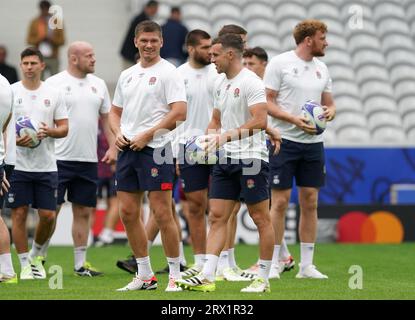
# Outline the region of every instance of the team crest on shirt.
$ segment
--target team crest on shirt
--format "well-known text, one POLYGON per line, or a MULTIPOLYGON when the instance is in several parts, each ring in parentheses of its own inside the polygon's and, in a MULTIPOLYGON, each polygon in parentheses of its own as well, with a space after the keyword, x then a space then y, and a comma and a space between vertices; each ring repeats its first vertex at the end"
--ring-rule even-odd
POLYGON ((154 178, 158 176, 158 169, 156 168, 152 168, 151 171, 151 176, 154 178))
POLYGON ((48 99, 44 99, 44 103, 45 107, 50 107, 50 100, 48 99))
POLYGON ((94 94, 98 93, 97 92, 97 91, 96 87, 92 86, 91 89, 94 94))
POLYGON ((149 85, 151 86, 155 84, 157 80, 157 78, 155 77, 151 77, 149 80, 149 85))
POLYGON ((252 179, 248 179, 246 183, 247 183, 247 188, 249 189, 253 189, 255 186, 255 181, 252 179))
POLYGON ((234 93, 234 98, 238 98, 240 94, 240 89, 239 88, 235 88, 234 93))
POLYGON ((317 69, 316 74, 317 78, 320 79, 322 78, 322 75, 321 74, 317 69))

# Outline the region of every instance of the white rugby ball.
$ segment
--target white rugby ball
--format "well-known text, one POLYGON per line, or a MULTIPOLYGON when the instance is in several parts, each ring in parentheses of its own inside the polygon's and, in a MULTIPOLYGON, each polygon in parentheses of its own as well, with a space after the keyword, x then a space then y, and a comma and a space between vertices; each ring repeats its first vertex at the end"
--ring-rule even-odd
POLYGON ((302 111, 303 115, 311 125, 315 126, 317 130, 317 135, 322 134, 326 128, 326 119, 324 116, 324 110, 320 104, 314 101, 309 100, 302 107, 302 111))

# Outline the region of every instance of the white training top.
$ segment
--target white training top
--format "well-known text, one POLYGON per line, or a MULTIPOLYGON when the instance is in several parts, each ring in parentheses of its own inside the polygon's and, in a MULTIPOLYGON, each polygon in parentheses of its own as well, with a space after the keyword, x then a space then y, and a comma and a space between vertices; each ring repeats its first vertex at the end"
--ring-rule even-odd
MULTIPOLYGON (((244 67, 239 74, 232 79, 227 79, 226 77, 220 78, 215 82, 215 94, 214 107, 218 109, 221 113, 221 122, 222 130, 226 131, 240 127, 253 118, 248 107, 261 103, 266 103, 265 87, 262 80, 253 72, 244 67)), ((247 133, 245 138, 237 141, 227 142, 224 146, 226 157, 237 159, 260 159, 268 162, 268 153, 266 143, 265 131, 263 130, 249 137, 247 133)))
MULTIPOLYGON (((3 131, 3 127, 9 116, 11 112, 12 108, 12 103, 13 95, 12 90, 9 83, 7 79, 0 74, 0 164, 2 164, 5 159, 5 155, 6 149, 4 143, 3 131)), ((6 151, 9 152, 9 150, 6 151)))
POLYGON ((85 78, 77 78, 73 76, 66 70, 53 76, 46 80, 47 83, 61 91, 68 111, 68 118, 69 130, 68 135, 64 138, 55 140, 56 156, 58 160, 90 162, 97 162, 97 147, 98 125, 100 114, 106 114, 110 111, 111 103, 110 98, 106 84, 103 80, 91 74, 87 74, 85 78))
MULTIPOLYGON (((296 116, 301 115, 301 108, 308 100, 312 100, 321 103, 321 97, 323 92, 332 92, 332 81, 329 75, 328 68, 323 62, 316 58, 310 61, 305 61, 298 57, 295 51, 289 51, 272 58, 266 68, 264 79, 266 88, 273 90, 278 91, 277 104, 286 112, 296 116)), ((306 133, 295 125, 291 123, 270 117, 272 126, 279 128, 283 138, 297 142, 304 143, 315 143, 323 141, 323 135, 311 135, 306 133)))
MULTIPOLYGON (((21 81, 12 85, 13 93, 13 110, 16 120, 21 116, 26 116, 38 122, 44 122, 51 128, 55 127, 54 120, 68 119, 67 110, 62 95, 58 90, 46 83, 42 82, 39 88, 35 90, 26 90, 21 81)), ((17 145, 16 162, 15 170, 34 172, 53 172, 57 170, 55 151, 55 138, 47 137, 35 148, 21 147, 17 145)))
MULTIPOLYGON (((127 69, 122 72, 118 81, 113 101, 113 105, 123 109, 121 119, 121 131, 124 136, 130 140, 138 134, 148 130, 160 123, 171 109, 169 104, 181 101, 186 102, 186 95, 184 83, 175 66, 164 59, 162 59, 151 67, 143 68, 139 63, 127 69)), ((162 147, 171 140, 171 133, 161 134, 149 142, 148 146, 153 148, 162 147)))
POLYGON ((173 143, 174 155, 177 156, 178 148, 177 144, 180 143, 185 144, 190 137, 204 135, 212 116, 214 93, 214 86, 215 82, 220 76, 217 72, 215 66, 211 64, 199 69, 192 68, 188 62, 178 67, 178 70, 184 80, 186 90, 187 104, 187 114, 185 122, 175 130, 176 136, 173 143))

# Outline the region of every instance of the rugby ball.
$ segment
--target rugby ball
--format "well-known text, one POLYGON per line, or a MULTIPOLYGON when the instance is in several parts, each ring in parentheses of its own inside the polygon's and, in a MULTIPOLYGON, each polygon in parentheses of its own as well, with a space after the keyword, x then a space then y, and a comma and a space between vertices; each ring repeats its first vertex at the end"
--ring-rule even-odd
POLYGON ((218 160, 218 156, 214 153, 209 153, 205 150, 206 144, 205 140, 206 140, 207 135, 200 136, 196 136, 191 138, 186 142, 185 149, 186 158, 189 164, 215 164, 218 160))
POLYGON ((27 135, 27 136, 31 137, 32 141, 30 148, 35 148, 39 146, 41 142, 42 141, 37 138, 37 134, 39 127, 39 123, 36 121, 26 116, 20 116, 16 121, 16 132, 17 136, 22 137, 27 135))
POLYGON ((309 124, 314 126, 317 130, 317 135, 322 134, 326 128, 326 119, 324 115, 324 110, 320 104, 314 101, 308 100, 302 107, 302 111, 303 115, 307 120, 309 124))

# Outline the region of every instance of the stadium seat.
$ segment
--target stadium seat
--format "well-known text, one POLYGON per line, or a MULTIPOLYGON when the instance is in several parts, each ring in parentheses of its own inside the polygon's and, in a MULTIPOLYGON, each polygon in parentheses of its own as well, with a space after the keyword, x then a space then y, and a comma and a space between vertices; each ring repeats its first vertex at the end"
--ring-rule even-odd
POLYGON ((360 87, 361 96, 365 102, 367 98, 369 98, 373 96, 381 96, 392 97, 394 96, 394 92, 390 83, 386 81, 371 80, 363 83, 360 87))
POLYGON ((348 47, 346 39, 344 37, 337 35, 334 33, 329 32, 327 36, 328 48, 329 49, 331 48, 343 50, 347 50, 347 46, 348 47))
POLYGON ((371 132, 372 140, 373 142, 381 144, 393 144, 393 145, 405 143, 406 139, 406 135, 404 131, 400 128, 398 127, 387 126, 383 126, 376 129, 371 132))
POLYGON ((330 53, 326 54, 322 60, 323 61, 329 65, 333 65, 338 64, 342 65, 349 66, 351 65, 351 61, 350 56, 348 52, 344 50, 340 50, 335 48, 328 48, 328 49, 330 53))
POLYGON ((337 80, 333 87, 333 94, 336 96, 347 96, 359 98, 360 96, 359 90, 356 83, 351 81, 343 80, 339 80, 338 82, 337 80))
POLYGON ((375 21, 379 22, 384 19, 390 17, 395 17, 404 20, 405 18, 405 13, 403 8, 400 4, 393 1, 388 1, 378 0, 374 2, 373 15, 375 21))
POLYGON ((407 79, 409 80, 404 80, 397 83, 394 89, 395 90, 395 94, 398 99, 398 100, 403 98, 407 96, 413 96, 415 92, 415 82, 412 80, 407 79))
POLYGON ((258 19, 253 19, 247 22, 246 26, 249 31, 249 35, 252 36, 256 34, 260 34, 264 33, 265 34, 269 34, 274 36, 278 34, 277 29, 276 23, 275 22, 271 20, 266 20, 260 19, 256 18, 258 19))
MULTIPOLYGON (((277 37, 266 34, 258 34, 248 38, 249 46, 252 47, 259 46, 263 48, 267 51, 271 50, 275 52, 281 51, 282 53, 281 46, 277 37)), ((271 58, 271 56, 268 57, 271 58)))
POLYGON ((336 129, 336 133, 344 128, 355 127, 366 128, 367 124, 366 118, 362 113, 352 112, 344 112, 337 115, 335 121, 333 121, 333 124, 336 129))
POLYGON ((398 48, 397 49, 391 50, 386 54, 386 64, 389 69, 393 68, 398 65, 405 65, 410 64, 415 65, 415 57, 414 52, 409 50, 398 48))
POLYGON ((183 21, 186 22, 190 18, 194 18, 204 20, 208 20, 209 18, 209 11, 207 7, 201 3, 196 3, 188 2, 183 4, 181 8, 181 9, 183 17, 183 21))
POLYGON ((380 127, 397 127, 401 128, 402 126, 402 122, 399 114, 395 112, 380 111, 369 115, 368 120, 368 125, 370 130, 373 131, 380 127))
POLYGON ((336 20, 338 20, 340 13, 336 5, 327 1, 313 1, 310 6, 308 10, 308 16, 311 18, 315 18, 319 19, 330 18, 336 20))
POLYGON ((337 114, 345 112, 354 112, 361 113, 363 110, 362 104, 360 100, 355 97, 348 96, 344 95, 338 97, 336 96, 335 95, 336 112, 337 114))
POLYGON ((379 40, 376 36, 375 34, 363 33, 356 33, 358 32, 351 34, 348 41, 349 47, 350 52, 355 52, 356 50, 363 49, 370 49, 375 50, 377 51, 381 49, 381 44, 379 40))
POLYGON ((197 29, 201 29, 209 33, 210 34, 212 34, 212 27, 210 23, 208 21, 200 19, 194 18, 189 18, 185 20, 184 23, 188 28, 190 30, 197 29))
POLYGON ((235 5, 229 2, 221 2, 223 3, 219 3, 215 6, 211 7, 210 12, 210 18, 214 21, 218 19, 225 18, 230 18, 240 22, 241 18, 241 11, 238 6, 235 5))
POLYGON ((405 36, 401 34, 397 34, 395 33, 393 34, 389 34, 382 38, 382 48, 383 52, 387 54, 388 52, 392 50, 396 50, 398 48, 406 49, 412 51, 412 53, 415 49, 412 40, 409 36, 405 36))
POLYGON ((376 95, 367 99, 364 103, 364 110, 365 114, 369 115, 380 111, 395 112, 397 111, 397 108, 395 100, 389 97, 377 96, 376 95))
POLYGON ((361 84, 371 80, 375 80, 388 82, 389 80, 389 75, 387 71, 388 70, 383 67, 378 65, 368 64, 369 65, 364 65, 356 70, 356 79, 359 84, 361 84))
MULTIPOLYGON (((225 18, 224 18, 213 20, 212 22, 213 34, 216 35, 221 28, 225 25, 232 24, 240 25, 244 27, 244 26, 240 21, 240 20, 229 17, 225 18)), ((248 40, 249 42, 249 37, 248 40)))
POLYGON ((281 51, 286 51, 295 49, 296 45, 295 46, 295 41, 292 35, 289 35, 282 39, 281 44, 281 51))
POLYGON ((336 141, 336 135, 335 130, 328 125, 326 129, 323 134, 323 140, 325 145, 335 145, 336 141))
POLYGON ((398 65, 394 67, 389 70, 390 77, 390 81, 395 85, 401 81, 406 80, 408 80, 415 81, 415 65, 411 65, 411 64, 406 65, 402 64, 403 65, 398 65))
POLYGON ((297 24, 302 20, 300 19, 293 18, 289 18, 285 19, 283 18, 280 20, 276 20, 278 27, 278 34, 280 38, 283 42, 285 38, 289 36, 292 40, 293 38, 293 30, 297 24))
POLYGON ((363 66, 369 64, 376 64, 380 66, 384 66, 385 64, 385 60, 383 55, 380 51, 376 51, 372 49, 362 49, 353 52, 352 57, 353 65, 355 70, 357 70, 363 66))
POLYGON ((405 115, 402 122, 403 122, 403 128, 407 131, 411 130, 415 128, 415 112, 412 112, 405 115))
POLYGON ((408 142, 413 146, 415 139, 415 127, 412 128, 407 131, 407 144, 408 142))
POLYGON ((293 2, 295 3, 289 2, 284 2, 277 6, 274 14, 275 16, 276 21, 279 22, 288 18, 293 19, 300 21, 304 19, 308 16, 306 8, 300 4, 293 2))
POLYGON ((408 96, 403 98, 399 100, 398 107, 398 109, 401 115, 402 119, 404 119, 406 115, 410 113, 415 112, 415 92, 412 96, 408 96))
POLYGON ((409 35, 410 33, 410 29, 408 25, 405 20, 403 20, 395 18, 388 18, 381 20, 378 24, 378 29, 379 33, 382 37, 390 33, 399 33, 405 35, 409 35))
MULTIPOLYGON (((345 1, 344 5, 341 6, 339 18, 343 21, 344 24, 349 26, 349 22, 353 25, 354 20, 353 17, 362 14, 362 18, 363 26, 366 30, 366 22, 371 21, 373 16, 372 10, 368 3, 360 1, 355 1, 351 4, 349 1, 345 1)), ((346 30, 350 29, 350 31, 355 31, 359 32, 361 29, 345 28, 346 30)))
POLYGON ((336 64, 338 65, 331 65, 329 71, 330 75, 333 80, 334 81, 338 80, 342 80, 355 81, 356 78, 353 69, 347 66, 336 64))
POLYGON ((245 23, 252 19, 259 18, 264 18, 277 21, 277 19, 274 15, 274 11, 265 4, 263 3, 254 2, 247 4, 242 10, 242 14, 241 18, 245 23))
POLYGON ((370 134, 368 130, 366 128, 362 127, 346 126, 348 127, 344 127, 336 132, 337 143, 342 144, 366 144, 370 142, 370 134))

